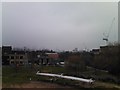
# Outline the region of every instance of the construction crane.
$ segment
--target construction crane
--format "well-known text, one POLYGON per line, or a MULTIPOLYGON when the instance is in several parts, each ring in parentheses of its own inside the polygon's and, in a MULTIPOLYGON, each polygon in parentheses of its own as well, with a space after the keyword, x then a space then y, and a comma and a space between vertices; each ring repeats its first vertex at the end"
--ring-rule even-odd
POLYGON ((115 20, 115 17, 114 17, 110 26, 109 30, 107 34, 103 33, 104 37, 103 40, 107 42, 106 43, 108 46, 110 32, 112 28, 113 24, 115 20))

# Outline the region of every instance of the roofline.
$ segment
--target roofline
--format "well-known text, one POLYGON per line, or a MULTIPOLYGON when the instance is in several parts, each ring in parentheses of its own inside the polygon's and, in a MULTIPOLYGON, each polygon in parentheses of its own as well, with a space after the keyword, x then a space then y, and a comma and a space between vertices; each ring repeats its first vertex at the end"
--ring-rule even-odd
POLYGON ((57 53, 44 53, 47 54, 59 54, 57 53))

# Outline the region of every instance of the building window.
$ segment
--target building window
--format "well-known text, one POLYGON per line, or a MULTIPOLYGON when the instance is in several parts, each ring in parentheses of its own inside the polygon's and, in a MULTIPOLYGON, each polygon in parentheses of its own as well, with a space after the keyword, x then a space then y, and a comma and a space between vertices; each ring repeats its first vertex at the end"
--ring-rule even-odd
POLYGON ((22 60, 21 62, 20 60, 20 64, 23 64, 22 60))
POLYGON ((14 56, 11 56, 11 59, 14 59, 14 56))
POLYGON ((19 64, 19 61, 16 61, 16 64, 19 64))
POLYGON ((14 64, 14 61, 11 61, 11 64, 14 64))
POLYGON ((9 59, 9 56, 6 56, 7 59, 9 59))
POLYGON ((20 56, 20 59, 23 59, 23 56, 20 56))
POLYGON ((19 59, 19 56, 16 56, 16 59, 19 59))

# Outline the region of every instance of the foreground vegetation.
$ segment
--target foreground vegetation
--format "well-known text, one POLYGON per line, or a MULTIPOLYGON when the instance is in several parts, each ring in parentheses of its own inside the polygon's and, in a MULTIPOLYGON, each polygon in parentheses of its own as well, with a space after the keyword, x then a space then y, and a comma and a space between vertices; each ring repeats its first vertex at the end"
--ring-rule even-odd
POLYGON ((50 66, 46 67, 48 66, 41 67, 43 68, 37 66, 30 68, 32 67, 28 67, 20 66, 17 70, 15 67, 9 66, 3 66, 2 75, 3 84, 14 84, 18 83, 19 84, 29 82, 30 80, 34 80, 33 81, 38 79, 37 75, 36 77, 36 72, 39 70, 42 72, 57 73, 64 73, 64 68, 58 67, 54 67, 50 66))
POLYGON ((113 82, 108 81, 104 82, 103 83, 104 79, 103 81, 98 79, 97 81, 96 78, 102 77, 104 78, 109 76, 110 77, 116 78, 116 77, 111 75, 106 72, 105 72, 98 70, 96 72, 96 76, 94 76, 93 74, 93 70, 95 69, 88 67, 86 71, 80 73, 81 77, 86 78, 90 78, 92 77, 89 77, 93 75, 93 77, 92 78, 96 80, 94 84, 92 85, 88 85, 77 81, 62 79, 58 78, 54 78, 41 76, 37 76, 36 74, 37 70, 41 70, 39 71, 44 72, 55 73, 59 74, 63 73, 67 75, 68 74, 64 72, 66 72, 64 67, 47 66, 39 67, 40 66, 30 67, 24 67, 22 66, 17 69, 15 67, 7 66, 3 66, 3 71, 2 69, 3 73, 2 77, 3 83, 3 87, 6 87, 12 85, 10 84, 15 85, 17 84, 20 85, 24 83, 29 83, 31 81, 41 81, 45 82, 56 83, 61 85, 65 85, 65 86, 67 85, 73 87, 83 88, 83 87, 87 88, 91 87, 89 88, 97 88, 101 87, 106 88, 104 87, 109 88, 120 88, 120 85, 113 82))

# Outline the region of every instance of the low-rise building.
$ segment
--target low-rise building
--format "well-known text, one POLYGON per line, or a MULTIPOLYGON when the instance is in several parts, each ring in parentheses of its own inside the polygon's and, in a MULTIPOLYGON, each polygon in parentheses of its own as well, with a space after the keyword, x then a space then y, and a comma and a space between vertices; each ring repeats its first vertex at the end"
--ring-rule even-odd
POLYGON ((58 61, 59 57, 58 53, 46 53, 46 54, 48 57, 48 64, 55 65, 56 65, 59 60, 58 61))
POLYGON ((100 49, 92 49, 91 53, 92 52, 94 54, 99 54, 100 53, 100 49))
POLYGON ((12 46, 2 46, 2 54, 7 54, 11 53, 12 49, 12 46))
POLYGON ((9 64, 12 65, 13 64, 17 64, 21 65, 28 64, 28 62, 27 53, 23 52, 21 52, 17 51, 17 52, 12 53, 8 55, 9 60, 8 58, 9 62, 9 64))
POLYGON ((12 50, 12 46, 2 46, 2 64, 5 65, 9 65, 16 64, 23 65, 28 63, 28 59, 27 54, 25 51, 14 51, 12 50))
POLYGON ((2 46, 2 65, 9 65, 9 59, 8 61, 9 57, 9 53, 10 54, 12 50, 12 46, 2 46))
POLYGON ((41 55, 36 55, 38 56, 38 60, 39 64, 46 65, 56 65, 58 61, 59 57, 58 53, 46 53, 41 55))

